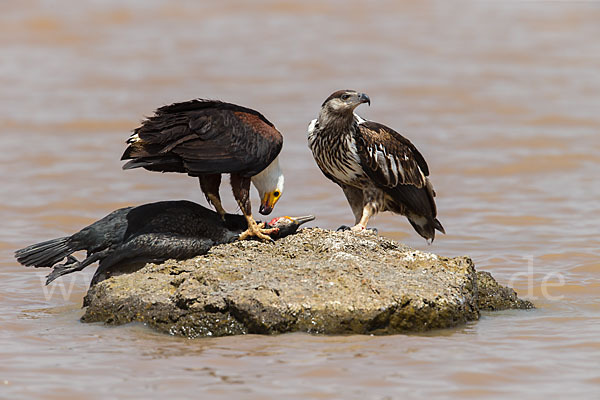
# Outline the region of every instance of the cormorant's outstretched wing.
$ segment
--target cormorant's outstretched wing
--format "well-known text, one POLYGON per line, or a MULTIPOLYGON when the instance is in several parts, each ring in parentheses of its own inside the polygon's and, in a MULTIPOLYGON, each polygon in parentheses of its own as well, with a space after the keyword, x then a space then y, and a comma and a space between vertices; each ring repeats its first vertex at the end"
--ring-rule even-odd
POLYGON ((122 156, 121 160, 132 159, 122 167, 125 169, 143 167, 150 170, 166 172, 185 172, 192 176, 221 173, 237 173, 247 177, 254 176, 268 166, 280 152, 283 141, 282 135, 263 115, 254 110, 225 102, 198 99, 164 106, 156 110, 155 114, 143 121, 128 140, 129 145, 122 156))
POLYGON ((435 218, 436 210, 432 186, 428 181, 429 170, 425 159, 411 142, 390 128, 378 123, 370 121, 365 121, 358 124, 358 134, 356 139, 357 149, 363 169, 372 181, 376 185, 412 211, 435 218))

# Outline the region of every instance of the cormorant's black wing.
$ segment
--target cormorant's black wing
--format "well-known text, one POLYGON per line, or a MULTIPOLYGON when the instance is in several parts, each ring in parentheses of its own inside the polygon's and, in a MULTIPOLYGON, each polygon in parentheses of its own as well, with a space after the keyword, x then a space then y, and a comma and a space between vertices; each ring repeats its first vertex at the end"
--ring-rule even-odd
POLYGON ((225 214, 225 221, 215 212, 196 203, 184 200, 164 201, 146 204, 135 207, 127 214, 126 230, 122 243, 127 242, 140 235, 163 235, 167 237, 180 238, 185 237, 198 239, 203 238, 209 239, 216 243, 226 243, 247 228, 247 220, 241 215, 225 214))
POLYGON ((186 102, 177 103, 159 108, 154 115, 143 121, 128 140, 129 145, 122 156, 122 160, 132 160, 124 165, 124 169, 143 167, 150 170, 166 172, 185 172, 192 176, 221 173, 237 173, 247 177, 254 176, 268 166, 280 152, 283 142, 282 136, 272 123, 257 111, 233 104, 209 100, 197 99, 186 102))

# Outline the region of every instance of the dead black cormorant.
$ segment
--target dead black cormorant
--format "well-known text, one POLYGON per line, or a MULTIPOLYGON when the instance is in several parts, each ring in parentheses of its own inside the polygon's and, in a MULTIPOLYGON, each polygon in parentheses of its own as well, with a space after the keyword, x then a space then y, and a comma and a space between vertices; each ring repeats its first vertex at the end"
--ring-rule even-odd
MULTIPOLYGON (((105 277, 105 274, 126 268, 143 266, 147 263, 159 263, 169 259, 183 260, 204 254, 214 245, 235 241, 247 228, 247 219, 241 215, 226 214, 224 220, 216 213, 196 203, 183 201, 165 201, 118 209, 72 235, 38 243, 16 251, 15 256, 21 265, 54 268, 47 277, 46 285, 61 276, 83 269, 94 262, 99 261, 99 266, 92 279, 92 285, 105 277), (87 257, 82 261, 77 260, 72 254, 81 250, 87 250, 87 257), (57 264, 66 259, 65 263, 57 264)), ((276 229, 269 234, 271 238, 276 239, 294 233, 301 224, 313 220, 313 215, 303 217, 284 217, 274 218, 267 226, 276 229)))

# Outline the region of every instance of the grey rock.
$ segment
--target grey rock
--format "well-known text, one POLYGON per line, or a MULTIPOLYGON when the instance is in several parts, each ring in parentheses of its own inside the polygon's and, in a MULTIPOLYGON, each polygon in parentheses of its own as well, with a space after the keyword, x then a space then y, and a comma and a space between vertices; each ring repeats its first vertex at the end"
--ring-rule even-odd
POLYGON ((188 337, 217 336, 252 333, 269 334, 298 331, 329 334, 386 334, 423 331, 456 326, 479 318, 479 311, 512 308, 533 308, 532 304, 518 298, 512 289, 500 286, 487 272, 476 272, 472 259, 465 257, 447 258, 416 250, 369 232, 334 232, 317 228, 306 228, 273 244, 254 241, 241 241, 215 246, 207 254, 185 261, 168 261, 160 265, 149 264, 137 272, 114 276, 91 287, 83 303, 87 308, 82 320, 86 322, 102 321, 111 324, 122 324, 137 321, 145 323, 161 331, 188 337))
POLYGON ((483 271, 477 271, 478 298, 478 307, 480 311, 497 311, 509 309, 532 309, 536 307, 530 301, 518 298, 517 293, 511 288, 500 285, 492 276, 489 272, 483 271))

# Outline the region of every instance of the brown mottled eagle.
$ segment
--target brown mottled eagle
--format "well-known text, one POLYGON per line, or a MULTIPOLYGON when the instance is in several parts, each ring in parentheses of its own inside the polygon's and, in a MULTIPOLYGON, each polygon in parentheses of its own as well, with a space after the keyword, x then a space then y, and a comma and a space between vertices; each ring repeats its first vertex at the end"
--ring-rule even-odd
POLYGON ((237 105, 214 100, 196 99, 157 108, 154 115, 144 120, 127 141, 128 145, 121 159, 129 160, 122 169, 129 169, 141 167, 151 171, 184 173, 199 178, 200 186, 208 201, 223 218, 226 212, 222 206, 219 193, 221 175, 228 172, 234 196, 248 222, 248 228, 239 239, 255 236, 264 240, 271 240, 267 234, 272 232, 256 223, 252 215, 249 189, 251 181, 258 191, 261 199, 260 214, 268 215, 283 193, 284 177, 279 166, 278 158, 283 142, 282 134, 260 112, 237 105))
POLYGON ((364 120, 354 113, 355 108, 362 103, 370 103, 370 98, 365 94, 350 90, 339 90, 330 95, 322 105, 318 118, 311 122, 308 129, 308 143, 317 164, 325 176, 340 186, 344 192, 355 216, 355 225, 351 230, 364 230, 370 218, 381 211, 389 211, 406 216, 413 227, 419 234, 430 242, 435 239, 435 230, 445 233, 444 229, 436 217, 435 191, 428 178, 429 170, 425 159, 411 142, 390 128, 378 123, 364 120))

